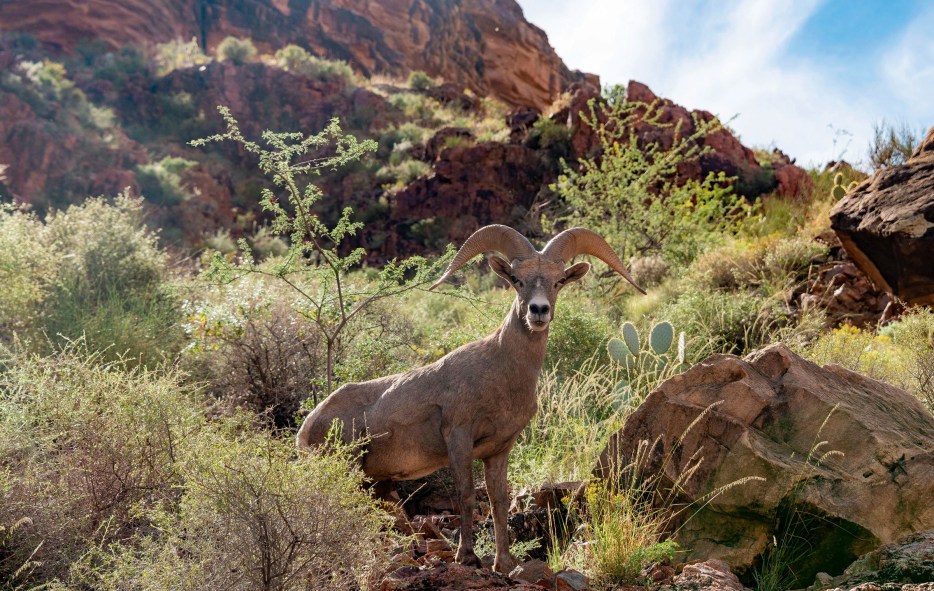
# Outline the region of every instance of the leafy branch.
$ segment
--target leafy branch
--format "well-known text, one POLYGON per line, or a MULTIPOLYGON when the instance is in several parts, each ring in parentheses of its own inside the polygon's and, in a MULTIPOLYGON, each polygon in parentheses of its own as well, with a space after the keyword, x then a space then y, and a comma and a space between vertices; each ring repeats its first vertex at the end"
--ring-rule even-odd
POLYGON ((289 239, 289 249, 282 258, 258 264, 245 240, 238 241, 241 255, 238 261, 231 261, 216 252, 204 274, 205 279, 218 283, 229 283, 249 275, 259 275, 283 282, 308 304, 295 311, 313 322, 323 337, 326 347, 327 393, 333 390, 336 351, 348 326, 376 302, 425 286, 442 271, 454 253, 450 251, 432 263, 421 257, 389 261, 371 281, 352 273, 363 268, 366 251, 360 247, 350 249, 346 244, 364 225, 354 220, 352 207, 345 207, 334 225, 329 227, 316 213, 315 206, 326 196, 313 181, 303 182, 302 177, 319 177, 323 172, 336 170, 360 159, 378 147, 373 140, 358 141, 355 137, 344 134, 336 117, 318 134, 306 135, 300 132, 263 132, 260 143, 247 139, 229 109, 221 106, 218 110, 226 123, 226 132, 190 142, 194 146, 204 146, 210 143, 232 141, 258 157, 259 167, 279 189, 279 193, 269 188, 263 189, 259 200, 261 208, 270 215, 272 233, 289 239))

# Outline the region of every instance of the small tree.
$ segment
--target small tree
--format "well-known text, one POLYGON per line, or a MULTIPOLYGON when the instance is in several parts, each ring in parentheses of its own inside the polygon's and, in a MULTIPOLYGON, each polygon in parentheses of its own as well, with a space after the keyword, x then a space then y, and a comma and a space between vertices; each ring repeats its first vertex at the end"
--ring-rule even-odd
POLYGON ((258 274, 276 278, 291 287, 309 306, 295 309, 316 326, 325 344, 327 392, 333 391, 335 356, 343 332, 351 321, 379 301, 423 286, 440 273, 453 255, 451 251, 431 264, 420 256, 387 263, 373 281, 362 281, 349 274, 363 265, 364 248, 349 248, 347 242, 364 224, 352 220, 352 208, 345 208, 336 224, 329 228, 314 211, 315 206, 325 195, 313 182, 302 183, 298 178, 303 175, 316 177, 326 170, 333 170, 358 160, 378 147, 375 141, 361 141, 343 133, 336 118, 318 134, 264 132, 261 137, 264 145, 244 138, 237 121, 226 107, 218 107, 228 127, 225 133, 193 141, 193 146, 202 146, 211 142, 234 141, 259 158, 259 166, 285 194, 285 204, 271 189, 263 189, 260 206, 272 216, 271 232, 289 239, 290 245, 285 256, 263 265, 255 263, 249 244, 241 238, 239 245, 242 255, 239 262, 230 262, 218 253, 213 258, 205 276, 210 280, 227 283, 249 274, 258 274))
POLYGON ((553 187, 564 199, 568 211, 556 219, 560 223, 585 225, 607 238, 628 256, 661 255, 668 263, 685 263, 694 258, 706 242, 719 234, 733 223, 733 213, 741 209, 742 201, 731 189, 731 180, 721 173, 717 175, 712 173, 702 180, 684 180, 679 177, 682 170, 696 165, 700 157, 710 149, 704 146, 704 137, 723 128, 718 120, 706 121, 695 117, 692 132, 679 121, 673 124, 661 122, 662 110, 656 105, 623 101, 617 96, 611 101, 590 101, 588 113, 582 113, 584 124, 591 126, 603 149, 598 157, 581 159, 576 166, 564 165, 564 172, 553 187), (670 146, 650 138, 671 136, 670 146))

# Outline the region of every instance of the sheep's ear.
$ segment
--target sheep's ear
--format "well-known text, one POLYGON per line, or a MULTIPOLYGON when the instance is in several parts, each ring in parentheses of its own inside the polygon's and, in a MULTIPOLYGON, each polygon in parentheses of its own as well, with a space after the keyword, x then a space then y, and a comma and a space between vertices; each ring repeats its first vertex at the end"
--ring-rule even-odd
POLYGON ((561 283, 564 284, 572 283, 581 279, 590 271, 591 265, 586 262, 581 262, 576 264, 575 264, 565 270, 564 278, 561 283))
POLYGON ((510 262, 499 256, 494 255, 489 257, 489 265, 494 272, 513 286, 517 280, 513 273, 510 262))

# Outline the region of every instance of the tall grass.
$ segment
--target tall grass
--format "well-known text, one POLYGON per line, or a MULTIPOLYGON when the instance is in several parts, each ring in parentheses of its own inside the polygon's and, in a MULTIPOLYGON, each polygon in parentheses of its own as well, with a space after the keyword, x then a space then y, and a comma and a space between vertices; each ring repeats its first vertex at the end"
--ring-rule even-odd
POLYGON ((619 380, 619 370, 610 364, 599 365, 592 359, 564 380, 560 379, 556 370, 542 376, 538 385, 538 412, 520 437, 510 457, 510 480, 518 486, 533 487, 546 483, 587 479, 610 435, 620 428, 630 408, 621 404, 614 388, 619 380))

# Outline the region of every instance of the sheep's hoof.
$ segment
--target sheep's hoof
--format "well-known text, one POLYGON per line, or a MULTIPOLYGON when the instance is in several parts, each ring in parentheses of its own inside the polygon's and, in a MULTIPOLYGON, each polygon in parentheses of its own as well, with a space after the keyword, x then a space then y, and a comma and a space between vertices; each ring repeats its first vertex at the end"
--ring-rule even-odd
POLYGON ((463 565, 477 568, 481 568, 481 562, 480 560, 472 549, 459 548, 455 558, 456 562, 463 565))

